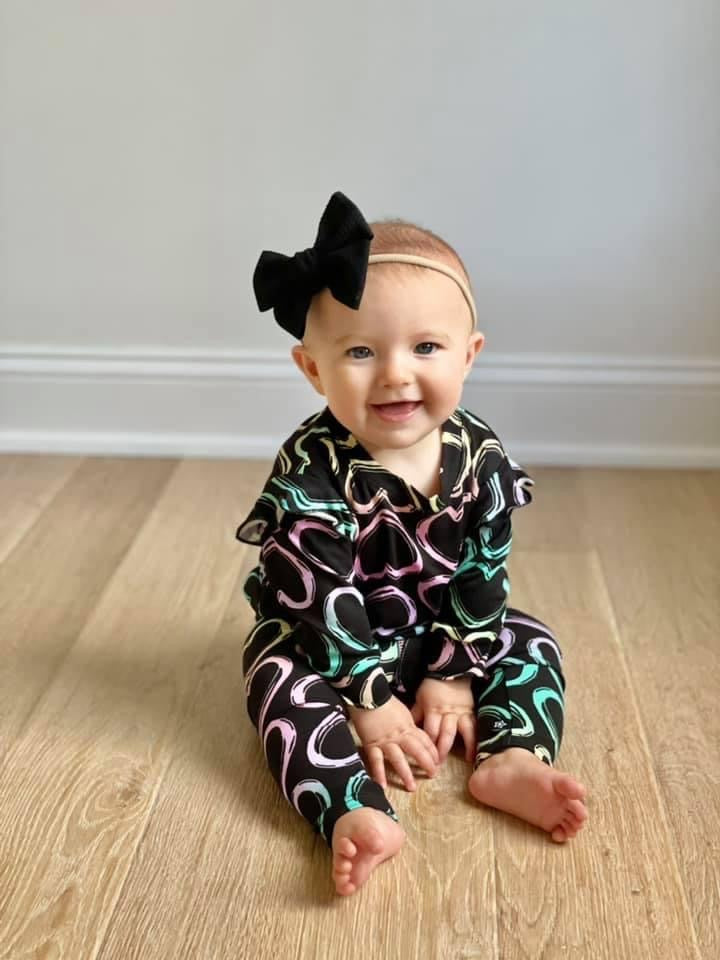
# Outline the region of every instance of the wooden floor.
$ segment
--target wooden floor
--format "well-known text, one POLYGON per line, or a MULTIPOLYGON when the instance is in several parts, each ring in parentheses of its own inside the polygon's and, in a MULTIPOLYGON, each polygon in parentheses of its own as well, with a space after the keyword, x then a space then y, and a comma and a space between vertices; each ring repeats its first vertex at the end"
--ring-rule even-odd
POLYGON ((564 960, 718 960, 720 947, 720 473, 538 469, 535 504, 516 518, 512 603, 554 624, 564 647, 568 680, 567 734, 558 767, 574 772, 589 787, 590 826, 564 848, 521 822, 473 804, 465 789, 467 769, 452 756, 436 780, 422 782, 416 795, 391 791, 409 840, 398 858, 380 868, 363 891, 346 900, 333 896, 327 848, 279 797, 244 709, 240 653, 250 620, 241 585, 257 551, 234 542, 234 529, 268 470, 268 463, 7 456, 0 463, 0 957, 84 960, 271 958, 536 958, 564 960))

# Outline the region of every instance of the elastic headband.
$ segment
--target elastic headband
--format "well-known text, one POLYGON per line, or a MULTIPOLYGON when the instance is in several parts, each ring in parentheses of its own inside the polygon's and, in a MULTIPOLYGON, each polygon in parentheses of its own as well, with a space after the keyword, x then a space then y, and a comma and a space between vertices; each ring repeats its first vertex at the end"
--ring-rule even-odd
POLYGON ((368 264, 388 262, 398 262, 419 265, 442 273, 454 280, 462 292, 471 312, 474 327, 477 326, 477 312, 471 292, 464 280, 457 272, 442 262, 410 254, 396 253, 389 253, 385 254, 371 254, 368 259, 368 264))
POLYGON ((469 287, 458 273, 441 261, 404 253, 369 254, 373 233, 359 209, 342 192, 336 191, 331 197, 322 215, 314 245, 291 256, 271 251, 262 251, 253 275, 253 286, 259 309, 264 311, 272 308, 278 325, 300 340, 304 335, 307 313, 313 296, 326 287, 337 301, 355 310, 359 308, 365 284, 368 264, 394 262, 413 264, 435 270, 446 275, 458 285, 471 311, 473 326, 477 326, 477 312, 469 287))

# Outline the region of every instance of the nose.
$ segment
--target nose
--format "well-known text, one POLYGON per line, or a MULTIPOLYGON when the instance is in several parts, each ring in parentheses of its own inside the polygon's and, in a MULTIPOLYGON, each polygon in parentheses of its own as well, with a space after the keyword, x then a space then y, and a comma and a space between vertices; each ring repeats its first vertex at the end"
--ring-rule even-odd
POLYGON ((383 386, 393 388, 406 385, 410 382, 410 373, 408 365, 403 357, 397 352, 392 351, 386 354, 383 360, 379 373, 379 379, 383 386))

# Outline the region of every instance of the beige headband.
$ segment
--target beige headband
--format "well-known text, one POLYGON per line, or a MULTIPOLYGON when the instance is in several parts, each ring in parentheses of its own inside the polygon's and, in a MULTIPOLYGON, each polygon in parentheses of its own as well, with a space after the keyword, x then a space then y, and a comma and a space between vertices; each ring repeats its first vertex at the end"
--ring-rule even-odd
POLYGON ((389 253, 387 254, 373 254, 369 256, 368 263, 399 262, 420 265, 441 272, 452 279, 459 286, 470 309, 474 328, 477 324, 477 312, 472 295, 466 283, 457 272, 442 262, 413 255, 398 253, 389 253))

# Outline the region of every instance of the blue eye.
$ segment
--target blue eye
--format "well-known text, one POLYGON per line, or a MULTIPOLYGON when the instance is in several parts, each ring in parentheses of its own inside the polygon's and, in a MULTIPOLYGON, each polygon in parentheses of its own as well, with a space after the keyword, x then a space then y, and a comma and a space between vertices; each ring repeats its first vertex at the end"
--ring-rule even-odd
POLYGON ((416 346, 415 351, 421 355, 430 355, 434 353, 439 348, 439 344, 432 342, 422 342, 416 346))
POLYGON ((371 354, 370 349, 364 346, 350 347, 346 352, 347 355, 354 359, 367 359, 371 354))

